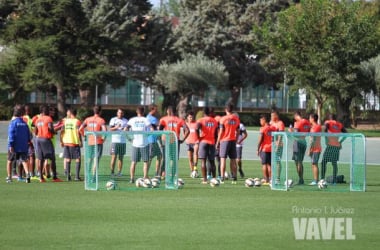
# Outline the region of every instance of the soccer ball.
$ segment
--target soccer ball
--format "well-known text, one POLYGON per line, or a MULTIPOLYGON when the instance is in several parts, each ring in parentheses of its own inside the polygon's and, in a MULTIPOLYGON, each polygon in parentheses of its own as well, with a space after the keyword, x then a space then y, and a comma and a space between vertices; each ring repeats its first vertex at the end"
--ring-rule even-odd
POLYGON ((191 178, 198 178, 199 176, 198 172, 195 170, 191 172, 191 178))
POLYGON ((225 172, 224 177, 227 181, 230 177, 230 176, 228 172, 226 171, 225 172))
POLYGON ((214 178, 213 177, 210 181, 210 186, 213 187, 218 187, 220 185, 220 181, 218 179, 214 178))
POLYGON ((152 178, 151 181, 152 188, 158 188, 160 186, 160 182, 162 182, 157 178, 152 178))
POLYGON ((254 180, 251 178, 249 178, 245 180, 245 187, 248 187, 249 188, 254 186, 255 184, 254 180))
POLYGON ((262 183, 260 179, 258 178, 254 178, 253 180, 255 188, 256 187, 260 187, 262 183))
POLYGON ((116 184, 114 180, 111 180, 107 182, 106 185, 106 189, 109 190, 115 190, 116 188, 116 184))
POLYGON ((152 183, 150 179, 148 178, 147 178, 143 180, 143 187, 146 188, 151 188, 152 187, 152 183))
POLYGON ((177 182, 178 188, 183 188, 184 184, 185 184, 183 180, 184 179, 178 178, 177 182))
POLYGON ((144 179, 142 178, 138 178, 135 183, 136 187, 142 187, 144 182, 144 179))
POLYGON ((323 179, 321 179, 318 183, 318 187, 319 189, 323 189, 327 188, 327 182, 323 179))
POLYGON ((287 179, 289 180, 285 180, 284 184, 286 187, 291 188, 293 185, 293 180, 291 179, 287 179))

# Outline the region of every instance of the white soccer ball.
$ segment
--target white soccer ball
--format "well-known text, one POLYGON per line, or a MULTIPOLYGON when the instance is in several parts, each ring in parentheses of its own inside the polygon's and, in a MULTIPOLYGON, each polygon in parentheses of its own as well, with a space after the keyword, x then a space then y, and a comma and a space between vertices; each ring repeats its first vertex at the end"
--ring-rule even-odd
POLYGON ((327 188, 327 182, 323 179, 321 179, 318 183, 318 187, 319 189, 323 189, 327 188))
POLYGON ((136 187, 143 187, 144 181, 144 179, 142 178, 138 178, 135 182, 136 187))
POLYGON ((199 176, 198 171, 195 170, 191 172, 191 178, 198 178, 199 176))
POLYGON ((293 185, 294 183, 292 179, 287 179, 289 180, 285 180, 284 185, 289 188, 293 187, 293 185))
POLYGON ((248 187, 249 188, 254 186, 255 185, 255 181, 251 178, 249 178, 245 180, 245 187, 248 187))
POLYGON ((230 176, 228 172, 226 171, 225 172, 224 177, 227 181, 230 177, 230 176))
POLYGON ((158 188, 159 187, 161 182, 160 179, 156 178, 152 178, 151 181, 152 188, 158 188))
POLYGON ((183 179, 179 178, 178 177, 177 182, 178 188, 183 188, 183 187, 185 183, 183 179))
POLYGON ((115 190, 116 188, 116 184, 114 180, 111 180, 107 182, 106 185, 106 189, 109 190, 115 190))
POLYGON ((143 187, 146 188, 151 188, 152 187, 152 183, 150 179, 148 178, 147 178, 143 180, 143 187))
POLYGON ((220 185, 220 181, 218 179, 214 178, 213 177, 210 181, 210 186, 213 187, 218 187, 220 185))

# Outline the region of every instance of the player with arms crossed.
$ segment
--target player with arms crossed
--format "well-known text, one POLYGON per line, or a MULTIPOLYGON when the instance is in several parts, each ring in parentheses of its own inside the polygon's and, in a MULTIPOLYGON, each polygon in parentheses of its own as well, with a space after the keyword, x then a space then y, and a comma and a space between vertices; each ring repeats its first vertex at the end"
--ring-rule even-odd
POLYGON ((190 176, 192 176, 191 172, 196 171, 197 171, 198 153, 199 143, 199 139, 196 129, 197 131, 197 123, 194 118, 194 112, 191 111, 187 113, 186 120, 186 124, 189 129, 189 135, 186 139, 187 151, 189 162, 190 172, 190 176))
POLYGON ((260 125, 261 125, 257 148, 257 154, 261 159, 263 178, 264 180, 262 184, 265 185, 269 185, 271 177, 271 155, 272 141, 272 137, 271 133, 276 130, 276 128, 269 125, 267 118, 265 115, 261 115, 260 118, 260 125))
MULTIPOLYGON (((321 165, 321 179, 325 179, 326 167, 328 162, 331 162, 333 167, 333 184, 337 184, 337 179, 336 179, 338 171, 337 161, 339 160, 339 156, 341 147, 341 145, 346 138, 339 140, 339 137, 333 136, 328 136, 326 139, 327 146, 324 152, 321 165)), ((342 123, 336 121, 336 117, 334 114, 330 114, 328 120, 324 123, 325 128, 324 131, 328 133, 347 133, 347 131, 344 127, 342 123)))
POLYGON ((121 133, 120 131, 122 131, 126 129, 128 120, 124 117, 124 112, 122 109, 118 109, 116 117, 113 117, 110 121, 109 126, 109 130, 113 132, 111 136, 111 153, 110 151, 111 157, 110 167, 111 171, 111 177, 114 177, 114 171, 116 162, 116 158, 118 163, 118 172, 117 176, 122 177, 123 158, 126 152, 126 136, 121 133))
MULTIPOLYGON (((309 155, 311 158, 313 176, 313 180, 309 185, 315 186, 318 182, 319 173, 318 164, 321 152, 321 137, 319 136, 311 136, 310 139, 310 144, 309 155)), ((318 133, 322 132, 322 128, 320 124, 318 124, 318 115, 316 114, 310 114, 309 119, 311 126, 310 132, 313 133, 318 133)))
POLYGON ((221 169, 221 183, 224 183, 224 179, 226 166, 227 155, 230 159, 230 168, 232 176, 232 184, 236 184, 237 179, 237 175, 236 158, 237 158, 236 145, 237 136, 239 132, 240 121, 238 117, 232 113, 233 111, 233 104, 227 104, 225 108, 226 115, 221 118, 219 122, 219 127, 218 138, 216 143, 216 147, 219 148, 219 153, 221 169))
MULTIPOLYGON (((149 156, 149 149, 148 136, 141 134, 133 134, 132 151, 132 160, 130 168, 130 183, 135 183, 135 169, 137 164, 142 158, 143 164, 143 178, 145 179, 149 178, 148 174, 149 170, 149 165, 148 165, 150 157, 149 156)), ((144 107, 140 106, 135 110, 137 115, 129 120, 127 124, 127 131, 152 131, 154 130, 151 124, 148 119, 144 115, 144 107)))
MULTIPOLYGON (((87 157, 90 159, 89 166, 93 165, 92 166, 92 171, 93 177, 92 182, 96 182, 96 178, 95 174, 97 170, 98 165, 103 152, 103 145, 105 137, 97 135, 95 136, 90 134, 87 139, 88 139, 88 149, 86 153, 88 153, 87 157)), ((93 132, 107 131, 106 123, 104 119, 100 116, 101 112, 101 106, 95 105, 93 108, 93 116, 87 117, 84 121, 80 127, 79 131, 84 135, 84 131, 93 132)), ((85 139, 86 141, 86 136, 85 139)))
POLYGON ((63 119, 63 124, 60 136, 60 142, 62 147, 64 147, 63 157, 64 157, 65 168, 67 172, 67 181, 71 181, 71 160, 75 160, 75 166, 76 172, 74 181, 80 181, 81 152, 80 148, 82 147, 82 139, 81 135, 79 131, 81 124, 80 120, 76 118, 77 111, 73 108, 68 108, 66 113, 67 117, 63 119))
POLYGON ((207 106, 204 109, 204 117, 200 118, 197 122, 197 127, 196 132, 198 136, 200 141, 199 146, 198 158, 201 159, 201 167, 202 175, 203 179, 202 184, 207 184, 207 169, 206 162, 208 159, 210 166, 210 171, 213 178, 217 177, 216 176, 215 153, 215 140, 217 133, 218 123, 215 119, 210 116, 210 110, 207 106))
MULTIPOLYGON (((303 172, 303 164, 304 156, 306 152, 307 145, 306 141, 305 136, 301 136, 297 138, 295 138, 295 139, 293 147, 293 159, 295 162, 297 171, 299 178, 298 185, 303 185, 304 183, 303 172)), ((311 128, 310 122, 306 119, 302 118, 301 114, 298 110, 294 115, 295 122, 294 124, 294 128, 289 128, 289 132, 310 132, 310 126, 311 128)))
MULTIPOLYGON (((180 144, 181 144, 185 141, 189 134, 189 129, 184 120, 174 115, 174 112, 173 107, 169 106, 166 111, 167 111, 167 115, 161 118, 159 122, 159 130, 172 131, 176 134, 178 141, 178 146, 177 151, 179 157, 180 144), (183 131, 183 137, 184 138, 180 139, 181 133, 181 128, 183 131)), ((165 167, 165 157, 163 157, 163 162, 161 172, 162 177, 164 177, 165 173, 164 169, 165 167)), ((164 145, 167 138, 166 139, 164 135, 162 139, 163 141, 163 152, 165 152, 164 145)), ((173 142, 174 138, 172 136, 169 141, 173 142)), ((172 160, 174 159, 169 159, 172 160)))

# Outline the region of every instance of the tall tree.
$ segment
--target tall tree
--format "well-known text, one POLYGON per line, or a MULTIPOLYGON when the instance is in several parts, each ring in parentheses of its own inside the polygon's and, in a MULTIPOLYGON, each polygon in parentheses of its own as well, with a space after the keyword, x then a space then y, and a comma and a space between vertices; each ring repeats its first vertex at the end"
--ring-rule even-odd
POLYGON ((155 80, 166 88, 166 92, 179 96, 179 100, 176 100, 178 112, 181 117, 185 117, 187 106, 192 95, 196 94, 202 96, 206 90, 210 87, 210 84, 221 85, 225 84, 228 79, 228 74, 223 63, 209 59, 199 53, 198 55, 188 55, 184 57, 184 59, 172 64, 162 63, 158 68, 155 80))
POLYGON ((372 57, 378 53, 380 46, 379 41, 378 16, 373 12, 369 12, 366 3, 353 1, 306 0, 302 0, 299 4, 291 7, 279 14, 278 22, 274 25, 264 26, 263 34, 276 61, 286 70, 289 77, 294 78, 295 88, 304 88, 316 97, 320 109, 326 97, 331 96, 336 100, 336 108, 339 119, 344 121, 347 126, 349 122, 349 110, 352 99, 368 87, 359 82, 357 77, 359 70, 360 62, 372 57))

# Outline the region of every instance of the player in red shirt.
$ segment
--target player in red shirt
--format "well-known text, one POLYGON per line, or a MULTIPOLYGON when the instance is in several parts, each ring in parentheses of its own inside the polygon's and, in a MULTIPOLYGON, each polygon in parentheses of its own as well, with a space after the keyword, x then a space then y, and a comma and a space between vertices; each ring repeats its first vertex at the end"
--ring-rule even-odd
POLYGON ((216 146, 219 150, 219 154, 221 167, 221 183, 223 183, 225 174, 226 163, 227 155, 230 159, 230 168, 232 176, 232 184, 236 184, 237 178, 237 171, 236 160, 237 156, 236 147, 236 142, 239 131, 240 121, 238 117, 232 113, 233 111, 233 104, 228 104, 225 108, 226 115, 221 118, 219 122, 219 131, 216 146))
POLYGON ((266 181, 262 184, 265 185, 269 185, 269 184, 271 177, 271 153, 272 141, 272 137, 271 133, 276 130, 276 128, 272 126, 269 125, 267 121, 267 117, 265 115, 261 115, 260 118, 260 124, 261 126, 260 131, 260 135, 258 141, 257 151, 257 155, 260 156, 262 165, 263 179, 266 181))
POLYGON ((190 172, 190 176, 193 171, 197 171, 198 153, 199 144, 199 140, 198 135, 196 130, 197 128, 197 123, 194 118, 194 113, 195 112, 191 111, 187 113, 186 120, 186 124, 189 129, 189 136, 187 137, 185 141, 187 146, 187 153, 189 161, 190 172))
MULTIPOLYGON (((305 136, 299 136, 295 138, 293 149, 293 159, 295 162, 297 168, 297 172, 299 177, 298 185, 302 185, 304 184, 303 173, 303 163, 304 157, 306 150, 307 144, 305 138, 305 136)), ((290 132, 301 132, 299 133, 310 132, 311 127, 310 122, 306 119, 302 118, 301 114, 298 110, 294 115, 295 122, 294 125, 294 129, 289 129, 290 132)))
MULTIPOLYGON (((181 144, 185 141, 189 134, 189 129, 184 120, 175 115, 174 112, 173 107, 169 106, 168 106, 166 111, 167 115, 161 118, 159 122, 159 130, 172 131, 176 134, 178 142, 178 155, 179 157, 180 144, 181 144), (183 130, 183 137, 181 140, 181 130, 183 130)), ((164 170, 165 166, 165 156, 163 156, 163 160, 161 172, 161 173, 162 178, 165 174, 164 170)), ((163 144, 163 152, 165 152, 165 148, 164 147, 166 138, 164 137, 162 138, 163 144)), ((173 142, 174 138, 168 138, 173 142)))
MULTIPOLYGON (((95 173, 99 165, 99 161, 102 155, 103 149, 103 145, 105 137, 98 135, 95 136, 90 134, 90 135, 84 137, 88 142, 88 148, 87 153, 90 160, 89 162, 89 166, 93 165, 92 170, 93 177, 92 181, 95 183, 96 179, 95 173), (96 161, 93 160, 96 158, 96 161)), ((93 108, 93 116, 87 117, 81 125, 78 131, 84 136, 84 131, 93 132, 107 131, 106 121, 101 117, 101 106, 95 105, 93 108)))
MULTIPOLYGON (((338 170, 337 161, 339 160, 339 156, 342 142, 343 144, 344 138, 339 141, 339 137, 335 136, 330 136, 326 138, 327 140, 327 145, 323 155, 321 166, 321 179, 325 179, 326 167, 327 163, 331 161, 333 168, 333 184, 337 183, 336 182, 336 178, 338 170)), ((325 132, 330 133, 347 133, 347 131, 344 127, 342 123, 336 121, 336 117, 334 114, 330 114, 328 119, 325 123, 325 132)))
MULTIPOLYGON (((320 157, 321 149, 321 137, 319 136, 311 136, 310 139, 310 143, 309 156, 311 157, 312 167, 313 177, 313 181, 308 185, 317 185, 318 181, 319 171, 318 166, 318 162, 320 157)), ((320 124, 318 124, 318 115, 316 114, 310 114, 309 119, 311 126, 310 132, 313 133, 318 133, 322 132, 322 129, 320 124)))
POLYGON ((207 184, 207 168, 206 164, 208 159, 210 166, 210 172, 213 178, 217 177, 216 176, 215 155, 215 140, 217 133, 218 123, 215 119, 210 116, 210 110, 207 106, 204 109, 204 117, 200 118, 197 122, 197 131, 199 138, 200 143, 199 144, 199 159, 201 159, 201 167, 202 175, 203 179, 202 184, 207 184))
MULTIPOLYGON (((55 133, 53 125, 53 121, 49 113, 49 107, 45 105, 41 109, 42 111, 41 115, 35 120, 35 125, 36 145, 37 143, 36 152, 36 158, 39 160, 38 165, 38 170, 40 174, 40 182, 46 182, 42 173, 43 166, 45 162, 45 160, 50 159, 52 163, 51 166, 53 174, 53 181, 59 182, 61 180, 57 178, 56 165, 55 152, 53 144, 51 139, 55 133)), ((50 173, 46 173, 47 175, 50 173)))
MULTIPOLYGON (((277 136, 277 138, 275 138, 275 153, 274 151, 276 162, 277 172, 277 176, 276 181, 275 179, 276 184, 280 184, 281 168, 282 168, 281 161, 282 156, 283 152, 283 145, 282 136, 277 136)), ((280 119, 279 112, 276 110, 272 110, 271 115, 271 120, 269 124, 273 127, 274 127, 276 132, 283 132, 285 131, 285 127, 284 122, 280 119)))

